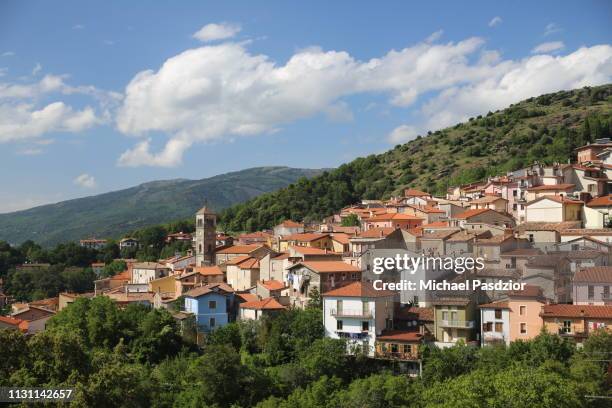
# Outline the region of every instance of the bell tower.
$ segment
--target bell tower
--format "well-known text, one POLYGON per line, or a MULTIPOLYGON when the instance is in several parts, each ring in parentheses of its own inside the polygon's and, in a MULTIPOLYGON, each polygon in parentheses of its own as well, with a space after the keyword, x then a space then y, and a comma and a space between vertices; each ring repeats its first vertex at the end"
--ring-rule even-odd
POLYGON ((205 206, 196 213, 196 231, 195 240, 196 266, 207 266, 216 264, 215 263, 216 231, 216 214, 205 206))

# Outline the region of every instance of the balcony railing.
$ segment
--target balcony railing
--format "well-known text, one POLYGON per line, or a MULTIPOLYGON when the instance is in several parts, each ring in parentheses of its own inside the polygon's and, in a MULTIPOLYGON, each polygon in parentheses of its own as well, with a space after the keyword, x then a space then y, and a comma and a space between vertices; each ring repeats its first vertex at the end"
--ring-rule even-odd
POLYGON ((331 316, 337 317, 350 318, 371 319, 373 316, 370 311, 356 310, 344 310, 331 309, 330 312, 331 316))
POLYGON ((474 328, 475 322, 471 320, 470 321, 458 320, 441 320, 440 323, 440 327, 460 328, 464 328, 469 329, 474 328))
POLYGON ((388 352, 379 351, 375 351, 375 358, 394 360, 415 361, 419 359, 418 355, 411 353, 394 352, 386 351, 388 352))
POLYGON ((341 338, 353 340, 364 340, 369 338, 369 333, 367 332, 354 332, 336 331, 336 334, 341 338))

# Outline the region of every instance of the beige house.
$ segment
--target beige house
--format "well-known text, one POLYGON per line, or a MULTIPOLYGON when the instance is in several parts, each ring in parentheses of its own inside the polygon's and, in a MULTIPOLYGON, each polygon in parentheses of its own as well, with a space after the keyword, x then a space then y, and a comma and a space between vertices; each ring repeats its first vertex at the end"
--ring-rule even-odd
POLYGON ((612 305, 612 298, 610 292, 612 288, 612 267, 608 266, 599 266, 580 269, 575 275, 573 281, 573 303, 581 305, 612 305))
POLYGON ((486 195, 486 196, 470 201, 470 209, 490 209, 492 210, 506 212, 508 208, 508 200, 496 195, 486 195))
POLYGON ((457 215, 453 218, 450 221, 453 226, 464 228, 469 224, 480 223, 506 227, 513 227, 515 223, 513 217, 509 214, 486 208, 481 208, 479 209, 469 209, 457 215))
POLYGON ((528 202, 546 196, 567 196, 571 194, 575 189, 575 184, 565 183, 561 183, 559 184, 541 185, 539 186, 528 188, 526 193, 525 198, 528 202))
POLYGON ((147 284, 151 281, 163 277, 168 276, 171 272, 171 268, 170 268, 163 264, 154 262, 143 262, 139 263, 135 263, 132 267, 132 275, 131 284, 147 284))
POLYGON ((234 258, 227 262, 226 263, 226 275, 227 283, 232 286, 233 289, 237 291, 246 290, 254 287, 260 278, 260 267, 258 259, 247 255, 235 258, 234 258))
POLYGON ((272 252, 270 248, 264 245, 253 244, 251 245, 235 245, 224 248, 219 250, 215 252, 216 260, 216 264, 219 265, 225 264, 225 263, 234 258, 246 256, 261 258, 266 254, 272 252))
POLYGON ((260 300, 244 302, 239 304, 239 320, 259 320, 263 316, 276 314, 286 309, 286 307, 280 304, 275 298, 270 297, 260 300))
POLYGON ((558 195, 552 195, 548 196, 543 196, 527 203, 525 206, 526 218, 526 222, 552 222, 581 221, 582 208, 584 203, 582 201, 571 199, 558 195))
POLYGON ((540 315, 543 321, 544 328, 550 333, 558 334, 563 337, 572 339, 577 343, 582 343, 589 335, 592 332, 599 329, 610 331, 612 330, 612 306, 557 304, 543 306, 540 315))

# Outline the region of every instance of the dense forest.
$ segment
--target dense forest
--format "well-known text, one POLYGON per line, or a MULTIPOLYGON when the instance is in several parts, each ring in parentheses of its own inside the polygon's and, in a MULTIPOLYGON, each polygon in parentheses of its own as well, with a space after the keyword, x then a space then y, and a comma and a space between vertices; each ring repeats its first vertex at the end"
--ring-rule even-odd
POLYGON ((263 320, 232 323, 211 333, 203 348, 194 347, 191 339, 183 335, 169 312, 132 305, 121 309, 106 297, 80 298, 51 319, 47 330, 28 337, 15 330, 0 329, 0 386, 75 387, 74 407, 253 407, 266 408, 365 407, 372 408, 415 407, 523 408, 528 407, 555 408, 604 407, 608 401, 589 397, 606 395, 610 388, 605 376, 607 355, 612 351, 612 334, 602 331, 592 334, 581 349, 555 335, 543 333, 531 341, 517 341, 508 346, 478 348, 460 344, 446 350, 423 345, 423 378, 412 378, 395 374, 393 363, 369 359, 361 355, 346 355, 345 341, 324 338, 320 305, 314 302, 304 310, 291 310, 263 320))
POLYGON ((574 157, 574 149, 598 138, 610 137, 612 125, 612 85, 558 92, 528 99, 504 109, 473 118, 466 122, 419 137, 382 154, 360 158, 311 179, 302 179, 276 192, 264 194, 246 202, 226 209, 221 214, 222 225, 229 231, 253 231, 270 227, 285 219, 302 220, 320 220, 343 207, 363 199, 383 199, 399 193, 403 187, 411 187, 437 194, 444 194, 449 186, 477 181, 489 176, 520 168, 536 161, 543 163, 566 162, 574 157))

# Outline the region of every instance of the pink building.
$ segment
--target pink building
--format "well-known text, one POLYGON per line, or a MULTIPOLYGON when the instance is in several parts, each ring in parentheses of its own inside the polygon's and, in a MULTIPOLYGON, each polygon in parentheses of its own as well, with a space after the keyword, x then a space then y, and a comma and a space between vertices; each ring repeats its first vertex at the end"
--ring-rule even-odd
POLYGON ((388 213, 386 214, 377 215, 370 218, 365 221, 365 229, 368 230, 374 228, 388 228, 413 229, 423 224, 424 219, 416 216, 403 213, 388 213))

